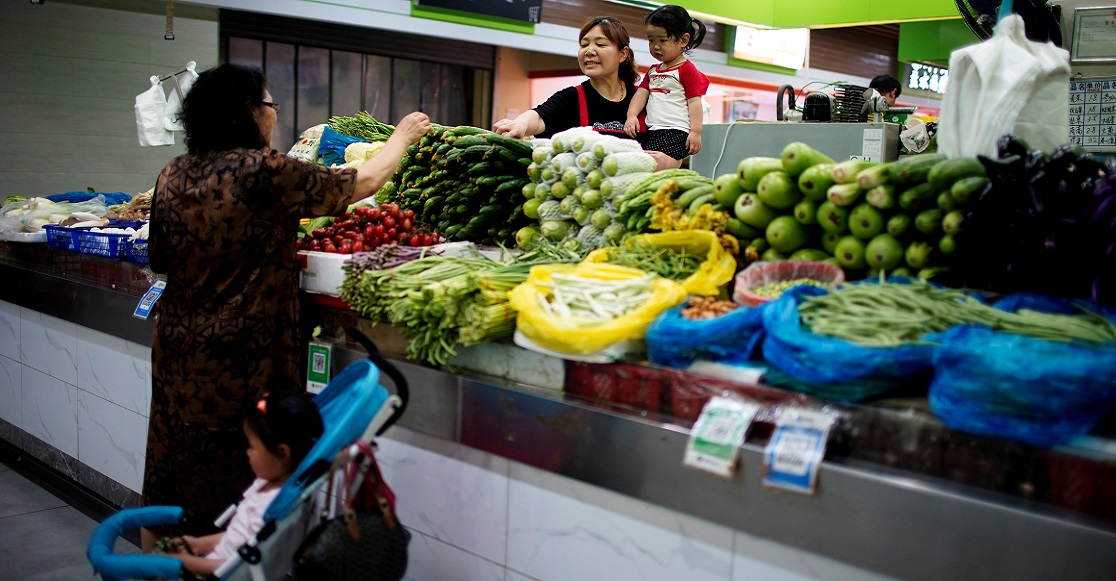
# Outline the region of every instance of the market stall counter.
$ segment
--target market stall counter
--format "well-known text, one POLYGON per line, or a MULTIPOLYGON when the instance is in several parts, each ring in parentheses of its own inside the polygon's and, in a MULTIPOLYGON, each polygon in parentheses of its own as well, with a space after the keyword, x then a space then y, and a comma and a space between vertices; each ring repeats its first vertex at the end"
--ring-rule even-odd
MULTIPOLYGON (((341 339, 343 326, 355 325, 375 337, 384 353, 398 362, 412 385, 412 403, 404 420, 381 441, 381 463, 400 496, 400 519, 418 534, 411 547, 415 573, 436 577, 464 559, 478 570, 500 569, 541 579, 600 578, 611 569, 614 578, 686 579, 959 579, 963 578, 1108 579, 1116 562, 1116 459, 1109 421, 1070 445, 1049 449, 951 431, 926 411, 925 398, 917 392, 861 404, 836 404, 743 379, 659 367, 640 362, 593 364, 563 361, 503 343, 461 349, 443 368, 405 360, 405 344, 393 329, 372 325, 335 301, 306 296, 304 317, 322 330, 318 340, 331 347, 334 372, 362 356, 362 349, 341 339), (765 486, 765 451, 780 411, 817 410, 834 419, 812 494, 789 492, 765 486), (682 465, 693 423, 710 397, 728 394, 759 404, 733 474, 725 479, 682 465)), ((92 378, 105 366, 139 368, 138 379, 118 382, 149 391, 145 366, 152 323, 131 316, 149 281, 142 267, 19 243, 1 243, 0 313, 8 333, 0 357, 11 380, 4 386, 0 436, 7 446, 45 463, 121 507, 137 503, 146 423, 146 397, 92 378)))

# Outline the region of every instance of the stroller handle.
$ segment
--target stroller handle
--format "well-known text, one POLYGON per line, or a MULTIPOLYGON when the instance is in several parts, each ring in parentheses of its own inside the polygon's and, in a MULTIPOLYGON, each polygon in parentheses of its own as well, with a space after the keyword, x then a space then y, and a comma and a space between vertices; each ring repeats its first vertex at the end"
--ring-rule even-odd
POLYGON ((404 412, 409 402, 409 386, 404 376, 395 365, 382 356, 372 340, 354 326, 346 326, 344 330, 349 337, 360 344, 368 352, 368 358, 379 368, 381 372, 387 374, 394 382, 396 392, 401 401, 392 414, 374 434, 379 437, 390 427, 397 422, 404 412))
POLYGON ((142 578, 178 579, 181 575, 183 561, 172 557, 147 554, 118 555, 113 552, 115 541, 124 532, 136 529, 176 523, 180 522, 184 512, 182 507, 172 506, 150 506, 141 508, 125 509, 107 518, 95 529, 87 548, 87 558, 104 581, 113 581, 142 578))

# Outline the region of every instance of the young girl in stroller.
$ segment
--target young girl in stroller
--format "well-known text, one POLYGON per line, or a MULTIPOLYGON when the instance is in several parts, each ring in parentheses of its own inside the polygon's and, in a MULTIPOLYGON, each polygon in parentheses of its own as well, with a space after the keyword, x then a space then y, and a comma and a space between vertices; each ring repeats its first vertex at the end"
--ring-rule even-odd
POLYGON ((204 577, 211 575, 247 541, 264 526, 263 514, 283 485, 323 432, 323 421, 318 409, 309 396, 303 393, 280 393, 262 397, 246 411, 243 426, 247 442, 247 456, 256 479, 245 493, 225 531, 201 537, 185 536, 172 539, 164 543, 167 547, 168 555, 181 560, 186 570, 196 575, 204 577))

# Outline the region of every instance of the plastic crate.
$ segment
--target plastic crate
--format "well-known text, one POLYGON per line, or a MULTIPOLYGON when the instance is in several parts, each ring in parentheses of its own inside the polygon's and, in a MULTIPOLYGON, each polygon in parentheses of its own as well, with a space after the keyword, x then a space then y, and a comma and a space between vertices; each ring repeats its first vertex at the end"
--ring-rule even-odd
POLYGON ((130 235, 109 233, 78 229, 73 231, 76 242, 76 250, 82 254, 112 258, 124 258, 130 235))
POLYGON ((145 265, 149 263, 148 254, 148 241, 145 239, 136 239, 131 241, 127 244, 125 258, 128 261, 136 264, 145 265))
POLYGON ((42 227, 46 234, 46 243, 49 248, 72 251, 77 247, 76 238, 73 230, 56 225, 46 225, 42 227))

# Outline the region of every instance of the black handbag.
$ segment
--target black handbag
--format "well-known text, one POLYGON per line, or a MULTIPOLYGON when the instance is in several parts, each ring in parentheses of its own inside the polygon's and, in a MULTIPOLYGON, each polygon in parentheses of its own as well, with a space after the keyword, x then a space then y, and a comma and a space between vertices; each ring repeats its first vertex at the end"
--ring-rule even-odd
POLYGON ((335 460, 329 483, 329 496, 334 492, 334 476, 343 470, 340 513, 314 526, 295 553, 293 571, 295 579, 303 581, 400 581, 407 569, 408 545, 412 534, 399 522, 394 510, 395 496, 383 479, 371 448, 366 442, 358 441, 360 452, 351 458, 345 450, 335 460))

